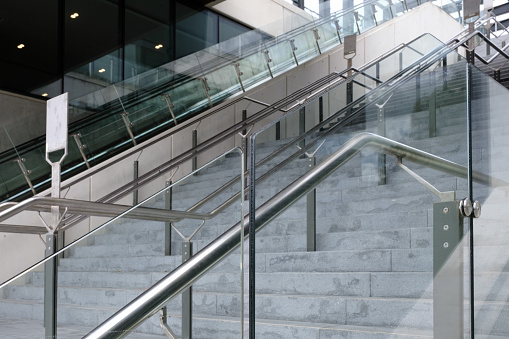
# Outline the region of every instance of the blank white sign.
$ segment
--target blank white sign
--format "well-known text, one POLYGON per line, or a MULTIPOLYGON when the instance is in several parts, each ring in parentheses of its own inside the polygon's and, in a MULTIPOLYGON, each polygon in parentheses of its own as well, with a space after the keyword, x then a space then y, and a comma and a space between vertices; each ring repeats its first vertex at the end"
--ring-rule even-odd
POLYGON ((47 101, 47 111, 46 134, 46 153, 49 153, 67 148, 68 122, 68 92, 58 96, 47 101))

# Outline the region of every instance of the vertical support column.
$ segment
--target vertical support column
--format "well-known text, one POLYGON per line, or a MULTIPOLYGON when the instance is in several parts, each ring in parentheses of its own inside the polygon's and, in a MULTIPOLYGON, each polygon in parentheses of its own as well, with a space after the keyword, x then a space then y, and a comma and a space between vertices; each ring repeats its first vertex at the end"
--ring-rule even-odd
POLYGON ((325 18, 329 17, 331 13, 330 6, 330 0, 319 0, 319 13, 321 18, 325 18))
MULTIPOLYGON (((182 293, 182 339, 192 339, 192 287, 190 287, 182 293)), ((182 262, 185 262, 191 258, 193 249, 192 242, 188 241, 184 241, 182 244, 182 262)))
POLYGON ((403 69, 403 55, 401 51, 399 54, 399 71, 401 72, 403 69))
MULTIPOLYGON (((135 181, 138 179, 139 173, 139 161, 135 160, 133 164, 133 178, 135 181)), ((138 203, 138 189, 137 189, 133 191, 133 206, 137 205, 138 203)), ((135 185, 136 186, 138 186, 138 184, 136 181, 135 185)))
MULTIPOLYGON (((316 188, 309 193, 308 192, 307 199, 307 251, 316 251, 316 188)), ((308 158, 308 170, 309 170, 316 166, 316 157, 313 156, 308 158)))
MULTIPOLYGON (((195 148, 197 145, 197 130, 195 129, 193 130, 192 131, 192 148, 195 148)), ((192 171, 195 171, 197 168, 197 156, 194 156, 192 159, 192 171)))
MULTIPOLYGON (((57 282, 58 278, 57 263, 57 258, 55 256, 44 264, 44 316, 45 338, 56 338, 57 332, 57 282)), ((46 242, 45 257, 52 256, 56 251, 57 241, 57 237, 55 234, 46 235, 46 242)))
MULTIPOLYGON (((172 252, 172 229, 171 222, 167 221, 166 223, 165 221, 165 255, 167 256, 171 256, 172 252)), ((172 182, 173 181, 169 180, 164 183, 167 188, 165 192, 165 209, 167 210, 171 210, 172 208, 172 187, 168 187, 172 185, 172 182)))
POLYGON ((463 246, 460 244, 463 236, 463 218, 460 213, 458 203, 455 201, 435 203, 433 206, 433 271, 434 275, 433 284, 433 326, 434 338, 464 338, 464 297, 463 246))
MULTIPOLYGON (((386 185, 386 154, 382 154, 378 153, 378 185, 386 185)), ((378 106, 378 134, 385 137, 386 131, 385 114, 385 110, 383 105, 378 106)))

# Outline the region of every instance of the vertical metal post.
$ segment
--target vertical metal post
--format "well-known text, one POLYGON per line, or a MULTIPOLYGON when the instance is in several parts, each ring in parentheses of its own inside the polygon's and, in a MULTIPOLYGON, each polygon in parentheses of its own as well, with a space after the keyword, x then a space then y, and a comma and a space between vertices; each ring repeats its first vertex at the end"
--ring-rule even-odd
POLYGON ((448 86, 447 81, 447 56, 442 59, 442 63, 443 79, 443 90, 447 90, 448 86))
MULTIPOLYGON (((190 287, 182 293, 182 339, 192 339, 192 287, 190 287)), ((184 241, 182 244, 182 263, 188 260, 191 258, 193 249, 192 242, 184 241)))
POLYGON ((463 236, 463 218, 460 213, 458 203, 454 201, 435 203, 433 206, 433 271, 434 275, 433 284, 433 326, 434 338, 464 338, 464 314, 463 250, 463 246, 460 244, 463 236))
POLYGON ((319 123, 321 123, 324 119, 323 101, 323 96, 322 96, 320 97, 319 98, 319 123))
MULTIPOLYGON (((299 135, 300 135, 304 134, 306 129, 305 124, 306 115, 305 110, 306 112, 305 107, 303 107, 299 109, 299 135)), ((305 141, 304 139, 300 141, 299 140, 299 145, 302 149, 305 145, 305 141)))
MULTIPOLYGON (((44 316, 45 338, 56 338, 57 332, 57 283, 58 279, 57 262, 57 258, 55 256, 44 264, 44 316)), ((45 257, 52 255, 56 252, 57 240, 57 236, 54 234, 46 235, 46 242, 45 257)))
MULTIPOLYGON (((307 251, 316 251, 316 188, 309 193, 308 192, 307 199, 307 251)), ((308 157, 308 170, 312 169, 316 164, 316 157, 308 157)))
MULTIPOLYGON (((386 154, 378 154, 378 185, 386 185, 386 154)), ((385 114, 385 110, 383 105, 378 107, 378 134, 385 137, 386 131, 385 114)))
MULTIPOLYGON (((351 104, 353 101, 353 83, 352 81, 348 81, 346 87, 346 102, 347 106, 351 104)), ((352 109, 350 106, 347 111, 347 116, 351 115, 352 109)))
POLYGON ((435 73, 434 71, 429 73, 430 81, 430 86, 432 91, 429 97, 429 137, 431 138, 436 137, 436 82, 435 73))
MULTIPOLYGON (((47 101, 46 142, 46 150, 45 159, 51 166, 51 197, 56 198, 60 198, 61 183, 61 165, 68 153, 68 93, 63 94, 47 101), (52 157, 57 156, 60 158, 56 163, 52 157)), ((57 278, 58 271, 57 262, 57 258, 54 257, 45 263, 44 280, 44 316, 45 338, 56 338, 57 330, 57 278)), ((59 206, 51 206, 51 230, 50 234, 46 236, 46 248, 45 252, 46 256, 53 255, 57 250, 58 241, 57 234, 60 223, 60 210, 59 206)))
MULTIPOLYGON (((380 80, 381 80, 380 77, 380 64, 378 61, 376 64, 375 70, 376 74, 376 78, 380 80)), ((378 83, 377 81, 375 86, 379 86, 379 81, 378 83)))
POLYGON ((403 55, 401 51, 399 54, 399 71, 402 71, 403 69, 403 55))
MULTIPOLYGON (((166 223, 165 221, 165 255, 167 256, 171 256, 172 252, 172 229, 171 222, 167 221, 166 223)), ((170 188, 166 188, 165 195, 165 209, 167 210, 171 210, 172 208, 172 187, 168 187, 173 184, 171 180, 165 182, 165 186, 170 188)))
MULTIPOLYGON (((491 19, 490 19, 489 19, 486 24, 487 26, 487 32, 486 36, 488 40, 489 41, 491 37, 491 19)), ((486 54, 487 56, 491 54, 490 48, 492 47, 488 44, 486 44, 486 54)), ((488 17, 490 18, 491 16, 491 11, 488 11, 488 17)))
MULTIPOLYGON (((242 121, 245 121, 247 118, 247 110, 242 110, 242 121)), ((247 129, 243 129, 242 133, 244 136, 247 132, 247 129)))
MULTIPOLYGON (((192 148, 195 148, 197 145, 197 130, 195 129, 193 130, 192 131, 192 148)), ((194 172, 197 168, 197 156, 194 156, 192 159, 192 171, 194 172)), ((196 175, 196 174, 197 173, 193 174, 196 175)))
MULTIPOLYGON (((247 168, 248 164, 248 155, 246 149, 247 151, 247 137, 246 132, 247 134, 247 129, 243 129, 242 134, 244 136, 246 136, 242 138, 242 145, 241 145, 243 152, 242 152, 244 168, 247 168)), ((243 110, 242 113, 242 119, 244 122, 247 118, 247 110, 243 110)), ((278 127, 276 124, 276 138, 278 133, 277 129, 278 127)))
POLYGON ((416 112, 420 112, 421 110, 421 76, 419 72, 416 76, 416 101, 415 110, 416 112))
POLYGON ((250 164, 249 173, 249 188, 250 188, 249 205, 249 264, 248 268, 249 272, 249 287, 248 292, 249 296, 248 300, 249 304, 249 339, 255 339, 255 328, 256 318, 255 314, 256 296, 255 288, 256 278, 256 243, 255 239, 256 235, 255 224, 256 216, 255 218, 256 202, 256 188, 255 181, 256 173, 255 147, 254 149, 255 138, 251 135, 250 142, 250 149, 249 160, 250 164))
MULTIPOLYGON (((133 178, 135 181, 138 179, 139 173, 139 161, 135 160, 133 164, 133 178)), ((138 191, 137 189, 133 191, 133 206, 137 205, 138 203, 138 191)), ((135 185, 136 186, 138 186, 138 184, 136 181, 135 185)))

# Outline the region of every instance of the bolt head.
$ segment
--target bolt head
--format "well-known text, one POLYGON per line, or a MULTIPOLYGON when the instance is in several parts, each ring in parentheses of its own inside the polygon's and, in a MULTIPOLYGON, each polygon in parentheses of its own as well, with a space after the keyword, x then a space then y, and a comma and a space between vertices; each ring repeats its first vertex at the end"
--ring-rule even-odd
POLYGON ((479 201, 477 199, 473 204, 473 210, 474 216, 475 218, 479 218, 481 215, 481 205, 479 201))
POLYGON ((443 228, 444 231, 448 231, 449 229, 449 225, 444 225, 443 228))
POLYGON ((443 213, 446 214, 449 212, 449 208, 448 207, 444 207, 443 209, 443 213))
POLYGON ((444 242, 443 246, 444 248, 448 248, 449 247, 449 243, 448 242, 444 242))

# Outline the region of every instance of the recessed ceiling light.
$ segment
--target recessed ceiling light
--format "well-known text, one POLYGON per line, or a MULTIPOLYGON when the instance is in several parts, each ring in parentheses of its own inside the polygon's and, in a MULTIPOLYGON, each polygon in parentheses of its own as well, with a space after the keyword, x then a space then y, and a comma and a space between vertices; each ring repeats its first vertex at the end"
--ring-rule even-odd
POLYGON ((49 95, 47 93, 43 93, 42 96, 45 97, 49 95))
POLYGON ((20 44, 16 47, 19 49, 21 49, 25 47, 25 45, 24 44, 20 44))
POLYGON ((74 19, 78 17, 80 15, 78 13, 74 13, 71 15, 69 16, 74 19))
POLYGON ((155 49, 159 49, 163 47, 163 45, 161 44, 158 45, 157 46, 156 44, 155 49))
POLYGON ((101 69, 97 72, 102 73, 106 71, 104 68, 103 68, 101 69))

